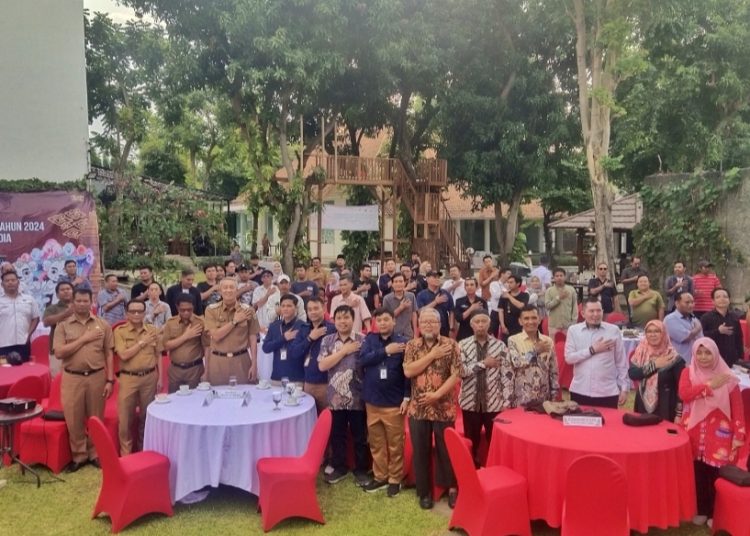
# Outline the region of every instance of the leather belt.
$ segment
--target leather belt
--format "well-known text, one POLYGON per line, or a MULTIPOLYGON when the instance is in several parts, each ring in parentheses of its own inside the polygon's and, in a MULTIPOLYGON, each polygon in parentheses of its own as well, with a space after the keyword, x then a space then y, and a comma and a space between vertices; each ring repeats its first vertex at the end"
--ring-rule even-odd
POLYGON ((102 368, 96 369, 84 370, 80 371, 72 370, 65 368, 64 371, 71 374, 83 376, 88 376, 99 372, 103 370, 104 370, 103 366, 102 368))
POLYGON ((211 352, 215 355, 227 357, 235 357, 247 353, 247 347, 246 349, 242 349, 234 352, 228 352, 228 353, 216 351, 211 352))
POLYGON ((175 366, 181 369, 189 369, 199 365, 203 364, 203 358, 201 357, 192 362, 186 363, 179 363, 171 362, 171 365, 175 366))
POLYGON ((118 373, 131 376, 142 377, 147 375, 150 374, 156 370, 156 366, 146 370, 138 371, 130 371, 122 370, 118 373))

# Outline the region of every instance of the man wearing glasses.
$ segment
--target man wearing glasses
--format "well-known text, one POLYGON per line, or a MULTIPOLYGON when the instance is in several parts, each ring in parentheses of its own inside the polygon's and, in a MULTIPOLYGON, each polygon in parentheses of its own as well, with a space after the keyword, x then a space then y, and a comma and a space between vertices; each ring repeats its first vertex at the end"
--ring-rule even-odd
POLYGON ((606 263, 598 263, 596 276, 589 281, 588 286, 590 296, 598 296, 601 303, 604 315, 607 315, 613 312, 620 310, 617 298, 617 291, 615 283, 609 276, 608 271, 608 267, 606 263))
POLYGON ((114 329, 114 345, 121 362, 121 369, 119 375, 120 386, 118 396, 119 439, 121 457, 133 452, 133 439, 131 435, 131 424, 134 417, 136 407, 140 407, 139 434, 139 445, 143 444, 146 410, 147 406, 154 400, 156 393, 160 391, 162 374, 161 365, 162 342, 158 328, 144 323, 145 303, 131 300, 126 307, 127 323, 114 329))

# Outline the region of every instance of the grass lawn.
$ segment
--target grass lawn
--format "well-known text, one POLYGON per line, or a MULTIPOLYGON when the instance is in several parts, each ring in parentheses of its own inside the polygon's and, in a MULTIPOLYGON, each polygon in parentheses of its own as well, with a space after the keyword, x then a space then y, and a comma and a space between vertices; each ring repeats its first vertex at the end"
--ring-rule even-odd
MULTIPOLYGON (((90 465, 73 474, 60 474, 66 482, 56 482, 43 470, 43 484, 39 490, 31 475, 22 476, 17 466, 0 469, 0 479, 7 479, 7 483, 0 491, 0 502, 3 506, 0 521, 0 534, 12 536, 65 535, 87 535, 108 534, 110 530, 109 518, 89 519, 99 489, 101 473, 90 465)), ((319 496, 327 524, 323 525, 298 519, 286 520, 276 527, 272 533, 287 536, 315 534, 350 536, 369 535, 412 536, 445 535, 450 512, 444 499, 431 511, 419 510, 413 488, 404 490, 394 499, 387 498, 384 493, 366 494, 354 485, 352 480, 346 480, 334 486, 327 485, 321 480, 318 487, 319 496)), ((151 515, 137 521, 125 530, 124 534, 145 535, 242 534, 262 534, 260 518, 256 511, 256 499, 251 495, 231 487, 222 487, 213 492, 206 501, 191 505, 176 505, 174 518, 151 515)), ((678 529, 649 531, 649 535, 690 536, 709 535, 708 529, 695 527, 688 523, 678 529)), ((534 535, 550 536, 559 534, 559 530, 550 528, 538 521, 533 526, 534 535)))

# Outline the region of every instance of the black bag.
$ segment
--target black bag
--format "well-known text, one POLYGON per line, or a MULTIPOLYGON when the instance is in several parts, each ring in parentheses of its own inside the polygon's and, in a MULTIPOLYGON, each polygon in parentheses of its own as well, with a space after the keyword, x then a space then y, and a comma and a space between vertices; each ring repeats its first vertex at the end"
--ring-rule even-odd
POLYGON ((49 421, 64 421, 64 415, 62 411, 48 410, 43 413, 42 418, 49 421))
POLYGON ((641 414, 625 413, 622 419, 624 424, 630 426, 634 426, 638 427, 645 426, 651 426, 659 423, 663 420, 659 415, 644 413, 646 414, 641 414))
POLYGON ((750 487, 750 472, 745 471, 734 465, 727 465, 719 468, 719 477, 726 479, 736 485, 743 487, 750 487))

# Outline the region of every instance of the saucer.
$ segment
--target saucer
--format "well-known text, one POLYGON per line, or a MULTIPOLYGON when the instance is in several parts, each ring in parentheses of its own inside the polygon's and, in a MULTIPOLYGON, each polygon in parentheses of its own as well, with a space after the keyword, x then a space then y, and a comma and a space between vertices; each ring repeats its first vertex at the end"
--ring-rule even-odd
POLYGON ((169 398, 166 398, 162 399, 154 399, 154 402, 160 404, 165 404, 170 402, 170 400, 169 398))
POLYGON ((255 387, 259 390, 266 390, 271 389, 272 386, 269 384, 264 387, 259 384, 255 387))
POLYGON ((211 389, 211 387, 210 386, 206 387, 201 387, 200 384, 197 388, 196 386, 196 390, 201 391, 210 391, 211 389))
POLYGON ((177 393, 176 394, 180 396, 187 396, 192 394, 192 390, 184 391, 179 390, 175 392, 177 393))
POLYGON ((296 403, 291 403, 289 399, 287 399, 284 403, 286 404, 284 405, 295 407, 293 406, 297 406, 300 404, 298 400, 296 403))

